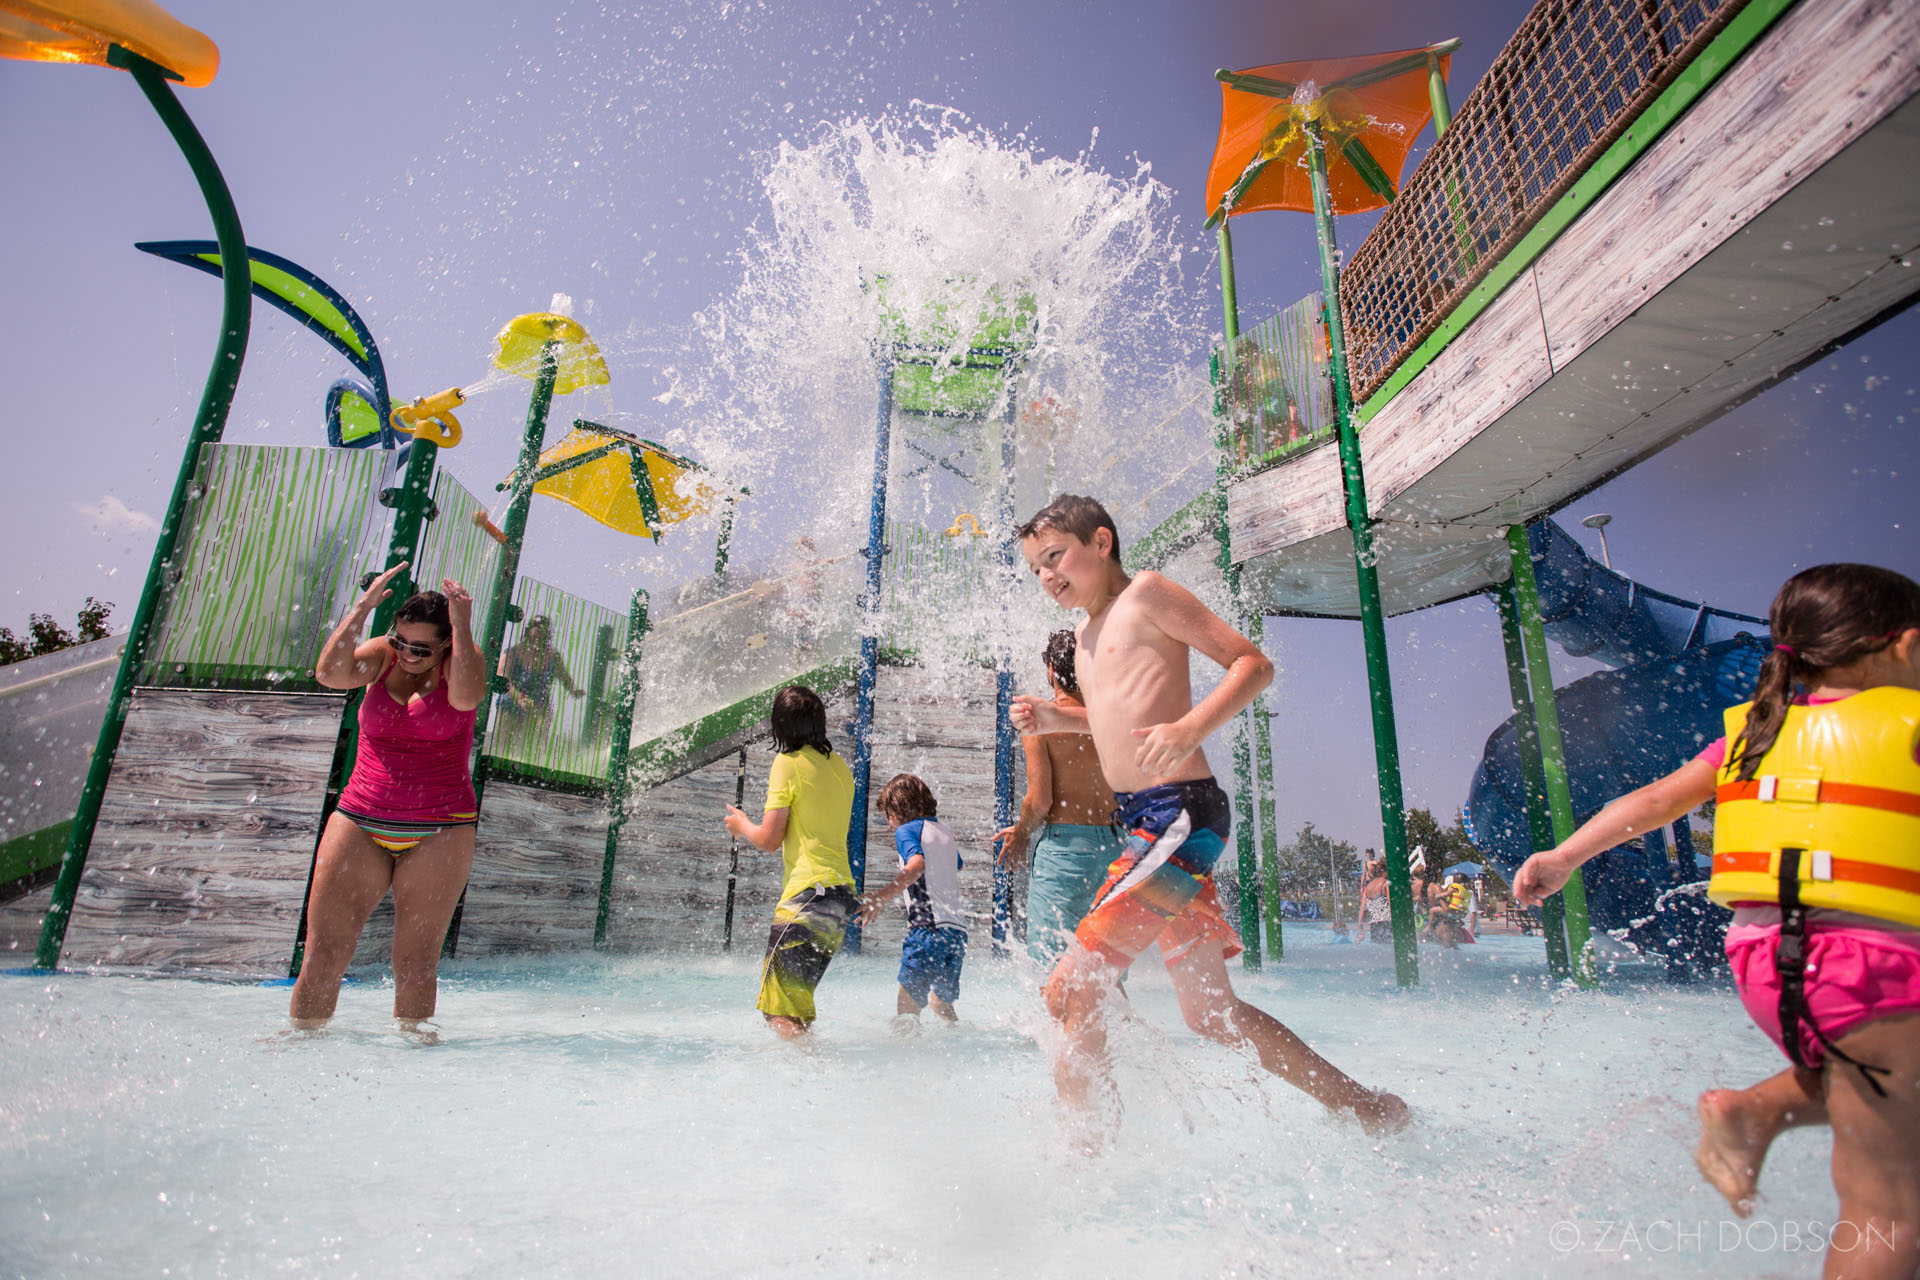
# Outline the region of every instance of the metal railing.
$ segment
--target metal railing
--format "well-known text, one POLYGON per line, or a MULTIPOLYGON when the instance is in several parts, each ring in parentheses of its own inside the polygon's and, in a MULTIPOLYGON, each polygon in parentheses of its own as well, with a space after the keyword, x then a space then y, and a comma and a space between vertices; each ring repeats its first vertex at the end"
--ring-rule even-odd
POLYGON ((1335 418, 1323 310, 1323 295, 1317 291, 1276 315, 1248 329, 1223 349, 1220 402, 1228 423, 1229 465, 1239 474, 1264 468, 1335 433, 1335 418))
POLYGON ((1472 289, 1742 7, 1746 0, 1540 0, 1343 271, 1340 290, 1350 374, 1357 403, 1373 395, 1472 289))

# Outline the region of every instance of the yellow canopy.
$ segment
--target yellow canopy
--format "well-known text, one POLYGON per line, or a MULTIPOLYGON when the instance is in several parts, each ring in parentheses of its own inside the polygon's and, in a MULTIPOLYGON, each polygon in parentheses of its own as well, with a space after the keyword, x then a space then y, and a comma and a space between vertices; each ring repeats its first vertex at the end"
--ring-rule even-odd
POLYGON ((106 66, 109 45, 117 44, 178 75, 188 87, 204 87, 214 78, 219 62, 218 48, 206 35, 178 21, 150 0, 0 0, 0 57, 106 66))
MULTIPOLYGON (((567 436, 544 451, 538 460, 533 491, 564 501, 608 527, 637 536, 658 540, 666 527, 710 509, 719 489, 710 474, 697 463, 673 454, 651 441, 580 419, 567 436)), ((501 487, 510 487, 515 480, 511 474, 501 487)))
POLYGON ((580 323, 558 313, 532 313, 513 318, 497 335, 499 350, 493 362, 497 368, 532 379, 539 374, 541 352, 550 341, 559 344, 555 354, 557 371, 554 394, 563 395, 584 386, 609 384, 610 376, 601 354, 580 323))

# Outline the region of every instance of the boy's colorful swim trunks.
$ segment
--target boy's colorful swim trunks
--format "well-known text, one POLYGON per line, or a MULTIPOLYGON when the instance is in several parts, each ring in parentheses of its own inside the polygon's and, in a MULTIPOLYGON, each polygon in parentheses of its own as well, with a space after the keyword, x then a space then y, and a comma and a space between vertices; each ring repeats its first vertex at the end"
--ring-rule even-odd
POLYGON ((927 1003, 929 990, 943 1002, 951 1004, 959 998, 960 978, 967 948, 966 930, 956 927, 910 928, 903 943, 898 979, 899 985, 921 1006, 927 1003))
POLYGON ((758 1009, 764 1014, 810 1023, 816 1017, 814 991, 843 940, 846 928, 858 908, 858 900, 850 886, 811 886, 778 903, 763 966, 758 1009))
POLYGON ((1075 932, 1079 942, 1116 967, 1126 967, 1157 940, 1169 964, 1206 937, 1222 941, 1228 955, 1239 953, 1239 939, 1221 913, 1210 874, 1224 847, 1230 824, 1230 801, 1212 778, 1159 785, 1133 793, 1119 793, 1117 820, 1125 834, 1123 846, 1089 912, 1075 932))

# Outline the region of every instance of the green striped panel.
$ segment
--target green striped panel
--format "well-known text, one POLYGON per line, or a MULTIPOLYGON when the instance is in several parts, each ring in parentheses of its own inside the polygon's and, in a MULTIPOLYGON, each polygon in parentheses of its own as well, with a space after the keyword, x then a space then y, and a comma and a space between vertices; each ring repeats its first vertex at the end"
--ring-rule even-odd
POLYGON ((211 443, 202 448, 174 568, 140 678, 143 684, 205 683, 225 667, 276 673, 283 688, 313 688, 312 669, 321 644, 358 593, 358 578, 380 558, 386 514, 376 501, 386 457, 378 451, 211 443))
POLYGON ((522 578, 514 596, 523 620, 508 632, 507 646, 516 645, 527 621, 542 614, 550 620, 553 646, 560 663, 582 695, 570 695, 557 671, 548 687, 546 708, 531 714, 520 711, 505 694, 496 695, 486 742, 486 754, 530 774, 604 780, 608 773, 613 712, 611 701, 618 684, 614 669, 626 642, 627 617, 535 579, 522 578))

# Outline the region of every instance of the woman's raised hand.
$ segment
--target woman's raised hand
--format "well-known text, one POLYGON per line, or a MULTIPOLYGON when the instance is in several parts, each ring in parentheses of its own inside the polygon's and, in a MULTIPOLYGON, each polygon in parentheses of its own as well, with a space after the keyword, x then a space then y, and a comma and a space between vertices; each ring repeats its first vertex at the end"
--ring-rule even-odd
POLYGON ((451 624, 458 630, 470 630, 473 602, 472 597, 462 585, 456 581, 448 578, 442 580, 442 592, 447 599, 451 624))
POLYGON ((407 568, 409 562, 403 560, 376 577, 369 583, 355 607, 363 617, 370 614, 382 602, 393 594, 390 585, 394 578, 407 568))

